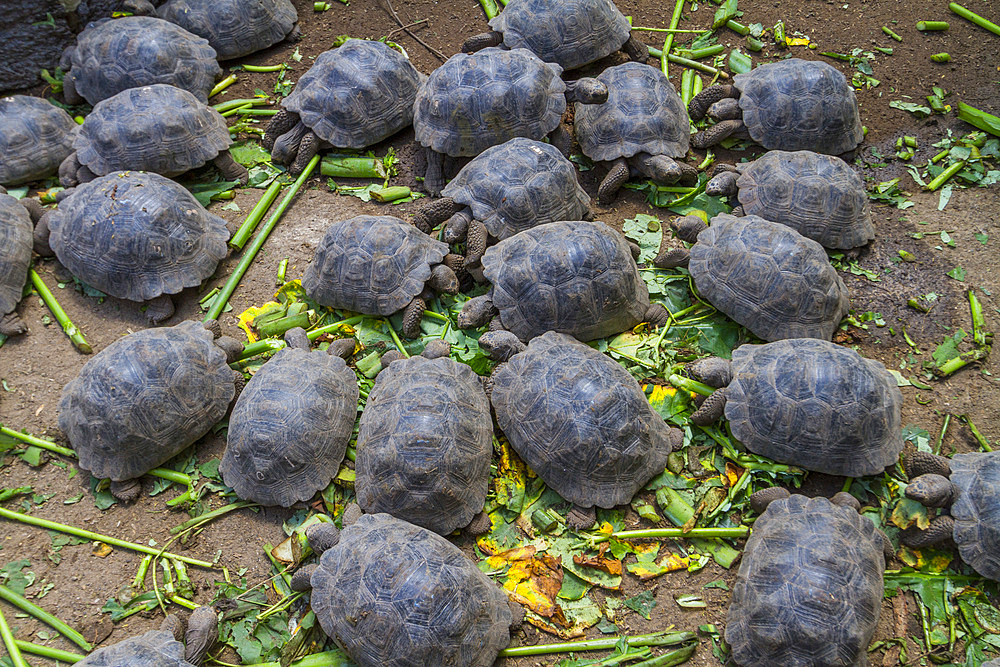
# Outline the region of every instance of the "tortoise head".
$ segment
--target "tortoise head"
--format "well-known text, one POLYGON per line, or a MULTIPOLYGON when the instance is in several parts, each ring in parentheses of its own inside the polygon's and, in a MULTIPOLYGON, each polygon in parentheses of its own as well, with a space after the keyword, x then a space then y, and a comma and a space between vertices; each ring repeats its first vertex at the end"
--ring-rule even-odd
POLYGON ((946 477, 936 474, 924 474, 913 479, 906 487, 905 496, 920 503, 925 506, 942 508, 950 506, 957 498, 959 492, 957 487, 946 477))

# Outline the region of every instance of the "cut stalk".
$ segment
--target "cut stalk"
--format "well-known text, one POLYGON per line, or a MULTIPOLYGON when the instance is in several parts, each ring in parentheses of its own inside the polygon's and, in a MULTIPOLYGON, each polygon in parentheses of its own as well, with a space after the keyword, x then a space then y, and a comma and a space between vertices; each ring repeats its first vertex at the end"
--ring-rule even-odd
POLYGON ((703 383, 676 374, 672 374, 668 377, 668 381, 676 388, 683 389, 706 396, 712 395, 715 391, 715 389, 703 383))
POLYGON ((198 527, 230 512, 249 507, 257 507, 257 504, 249 501, 238 501, 198 516, 182 523, 174 527, 170 530, 171 535, 175 535, 188 529, 198 527))
POLYGON ((887 35, 898 42, 902 42, 902 37, 889 28, 884 25, 881 29, 883 33, 887 35))
POLYGON ((677 644, 697 638, 696 633, 687 631, 676 631, 674 632, 660 632, 648 634, 622 637, 618 636, 596 639, 527 646, 508 648, 499 652, 498 657, 513 658, 561 653, 606 650, 614 649, 618 643, 624 639, 630 647, 664 646, 677 644))
POLYGON ((964 121, 980 129, 1000 137, 1000 117, 978 109, 959 101, 957 114, 959 119, 964 121))
POLYGON ((286 69, 286 64, 277 64, 279 65, 266 66, 242 65, 243 70, 248 72, 263 73, 277 72, 286 69))
POLYGON ((24 659, 2 612, 0 610, 0 636, 7 650, 8 655, 14 667, 30 667, 24 659))
POLYGON ((974 292, 971 288, 967 293, 970 306, 974 342, 979 346, 984 346, 987 344, 986 337, 986 332, 984 331, 985 321, 982 307, 974 292))
POLYGON ((742 36, 746 36, 750 34, 750 28, 739 23, 734 20, 730 19, 725 24, 726 27, 736 32, 742 36))
POLYGON ((694 50, 679 50, 678 53, 689 59, 698 60, 719 54, 725 50, 725 46, 721 44, 716 44, 716 45, 694 50))
POLYGON ((936 374, 943 376, 947 376, 959 370, 969 364, 986 358, 989 353, 989 347, 979 348, 961 354, 957 357, 951 359, 935 369, 936 374))
MULTIPOLYGON (((704 72, 711 75, 724 79, 730 78, 728 74, 708 65, 671 54, 665 57, 670 62, 686 67, 704 72)), ((649 51, 651 56, 656 57, 663 57, 663 52, 650 46, 649 51)))
POLYGON ((986 438, 981 434, 967 414, 962 414, 959 418, 966 423, 974 437, 977 441, 984 452, 992 452, 993 450, 986 438))
POLYGON ((285 211, 290 205, 298 191, 310 176, 320 160, 320 155, 316 154, 310 161, 297 179, 289 189, 286 195, 275 211, 258 233, 233 272, 214 301, 205 318, 206 321, 218 318, 245 273, 285 211))
MULTIPOLYGON (((660 58, 661 69, 665 75, 669 76, 668 71, 668 63, 670 60, 670 51, 672 47, 674 39, 674 33, 668 33, 663 45, 662 53, 654 54, 652 49, 650 49, 650 55, 660 58)), ((677 29, 682 13, 684 4, 684 0, 677 0, 671 19, 669 26, 670 29, 677 29)))
POLYGON ((17 439, 30 445, 35 446, 69 457, 76 458, 76 453, 71 449, 60 446, 50 441, 28 434, 17 432, 0 424, 0 434, 8 436, 17 439))
POLYGON ((178 497, 166 502, 166 505, 172 507, 197 500, 198 494, 191 477, 183 473, 174 470, 163 468, 156 468, 149 471, 147 474, 176 483, 186 486, 186 491, 178 497))
MULTIPOLYGON (((284 341, 279 339, 266 339, 245 345, 243 352, 237 361, 242 361, 266 352, 273 351, 277 351, 285 347, 284 341)), ((359 315, 350 318, 319 327, 307 333, 310 340, 314 340, 325 333, 332 333, 343 326, 350 326, 359 323, 365 316, 359 315)))
POLYGON ((644 31, 662 33, 687 34, 703 34, 712 31, 705 29, 681 29, 661 28, 647 27, 633 26, 630 30, 637 31, 644 31))
POLYGON ((666 528, 623 531, 588 538, 591 543, 596 544, 607 541, 612 537, 620 540, 639 539, 679 539, 702 538, 713 538, 736 539, 746 537, 751 530, 748 526, 725 528, 716 527, 712 528, 694 528, 686 531, 682 528, 666 528))
POLYGON ((269 100, 263 97, 258 97, 254 98, 247 98, 231 100, 214 105, 213 108, 217 111, 221 113, 228 111, 235 108, 245 107, 248 104, 252 106, 258 106, 268 104, 269 100))
POLYGON ((1000 26, 974 13, 955 2, 951 2, 948 7, 952 12, 999 36, 1000 36, 1000 26))
POLYGON ((918 21, 916 24, 916 28, 920 31, 943 31, 949 29, 949 24, 944 21, 918 21))
POLYGON ((0 502, 3 502, 19 495, 32 493, 33 489, 31 486, 25 486, 11 489, 7 489, 0 491, 0 502))
POLYGON ((404 358, 408 358, 411 356, 406 349, 388 319, 385 319, 384 322, 394 343, 404 358))
POLYGON ((362 178, 385 179, 387 175, 382 158, 345 156, 335 157, 327 157, 322 160, 320 167, 321 175, 340 178, 362 178))
POLYGON ((92 349, 85 339, 81 331, 74 325, 51 292, 33 268, 28 270, 31 282, 41 298, 78 351, 85 354, 92 354, 92 349))
POLYGON ((953 176, 959 172, 965 166, 966 162, 963 160, 955 163, 949 166, 925 186, 926 191, 933 191, 939 188, 953 176))
POLYGON ((289 258, 286 257, 282 259, 278 266, 276 277, 276 286, 281 287, 286 281, 286 275, 289 258))
MULTIPOLYGON (((334 650, 325 652, 313 654, 296 661, 292 662, 290 667, 354 667, 354 663, 340 650, 334 650)), ((282 663, 275 661, 273 662, 256 663, 254 667, 283 667, 282 663)))
POLYGON ((73 664, 83 660, 85 656, 72 652, 19 640, 15 640, 17 647, 25 653, 36 655, 54 660, 73 664))
POLYGON ((237 114, 241 115, 262 116, 273 116, 277 114, 279 110, 273 109, 256 109, 245 107, 239 107, 237 110, 237 114))
POLYGON ((634 664, 634 667, 670 667, 681 664, 690 659, 698 645, 697 640, 686 646, 679 648, 657 657, 634 664))
POLYGON ((494 18, 501 12, 495 0, 480 0, 480 4, 489 21, 494 18))
POLYGON ((236 74, 231 74, 214 86, 210 92, 208 97, 211 98, 222 92, 227 88, 238 80, 236 74))
POLYGON ((133 543, 72 526, 51 521, 3 508, 0 508, 0 517, 19 522, 71 535, 93 541, 97 541, 146 554, 176 559, 188 564, 211 569, 216 567, 209 562, 167 552, 161 552, 160 550, 143 545, 133 543))
POLYGON ((248 110, 252 108, 252 104, 248 103, 232 109, 231 109, 220 114, 222 117, 227 118, 235 115, 242 110, 248 110))
POLYGON ((682 72, 681 85, 681 97, 686 109, 688 107, 693 96, 693 90, 695 74, 694 70, 686 69, 682 72))
POLYGON ((951 414, 947 412, 943 424, 935 445, 933 452, 936 455, 940 455, 944 438, 949 426, 951 418, 951 414))
POLYGON ((277 196, 281 188, 281 184, 276 180, 271 183, 257 203, 229 242, 230 246, 238 249, 242 249, 277 196))
POLYGON ((409 187, 405 186, 393 186, 389 187, 384 187, 379 190, 372 190, 370 193, 372 198, 381 203, 389 203, 410 196, 412 193, 409 187))
POLYGON ((946 63, 951 61, 951 56, 946 52, 942 52, 940 53, 932 54, 930 57, 931 60, 938 63, 946 63))
POLYGON ((85 651, 90 652, 94 648, 81 634, 59 619, 16 593, 4 585, 0 585, 0 598, 21 609, 54 629, 85 651))

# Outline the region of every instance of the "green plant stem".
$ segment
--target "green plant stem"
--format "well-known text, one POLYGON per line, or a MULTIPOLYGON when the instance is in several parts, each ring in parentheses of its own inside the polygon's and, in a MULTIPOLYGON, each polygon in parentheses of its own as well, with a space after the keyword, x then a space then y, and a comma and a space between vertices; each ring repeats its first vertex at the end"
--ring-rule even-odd
POLYGON ((947 412, 941 430, 936 441, 933 454, 940 455, 944 438, 950 423, 951 418, 951 414, 947 412))
POLYGON ((236 74, 232 74, 227 77, 215 85, 211 90, 208 97, 211 98, 217 95, 223 91, 238 80, 236 74))
POLYGON ((630 30, 637 31, 644 31, 662 33, 685 34, 703 34, 712 31, 705 29, 694 29, 658 28, 651 27, 633 26, 630 30))
MULTIPOLYGON (((277 339, 265 339, 253 343, 249 343, 244 346, 244 350, 237 361, 242 361, 266 352, 282 350, 286 345, 283 340, 277 339)), ((362 321, 365 316, 359 315, 342 320, 306 332, 310 340, 314 340, 325 333, 332 333, 341 327, 346 326, 351 326, 362 321)))
POLYGON ((249 107, 240 107, 236 110, 238 115, 265 116, 273 116, 277 114, 279 110, 273 109, 256 109, 249 107))
POLYGON ((104 535, 94 532, 55 522, 3 508, 0 508, 0 517, 19 522, 83 538, 88 540, 97 541, 146 554, 171 558, 193 565, 210 569, 216 568, 213 564, 209 562, 167 552, 162 552, 157 549, 104 535))
POLYGON ((711 396, 715 389, 701 382, 675 374, 671 374, 668 378, 669 383, 677 388, 697 393, 706 396, 711 396))
POLYGON ((204 320, 206 321, 218 318, 245 273, 285 211, 289 206, 304 183, 310 176, 320 160, 320 155, 316 154, 310 161, 291 187, 270 218, 259 231, 225 284, 220 290, 219 294, 215 299, 204 320))
POLYGON ((229 242, 230 246, 238 249, 242 249, 279 193, 282 186, 276 179, 268 187, 229 242))
POLYGON ((132 588, 137 591, 144 590, 144 581, 153 558, 152 554, 143 557, 137 570, 137 573, 131 585, 132 588))
POLYGON ((371 198, 381 203, 389 203, 410 196, 412 193, 409 187, 405 186, 393 186, 389 187, 384 187, 378 190, 371 190, 370 194, 371 198))
MULTIPOLYGON (((666 56, 668 61, 677 64, 693 69, 701 71, 723 79, 729 79, 728 74, 708 65, 685 58, 670 54, 666 56)), ((649 51, 651 56, 656 57, 663 57, 663 51, 650 47, 649 51)))
POLYGON ((235 115, 242 110, 250 110, 253 104, 247 103, 246 104, 224 112, 220 114, 222 117, 227 118, 235 115))
MULTIPOLYGON (((668 63, 670 60, 670 51, 672 47, 674 39, 674 33, 668 33, 663 45, 662 53, 654 54, 652 49, 649 51, 651 56, 660 58, 661 69, 665 75, 668 75, 668 63)), ((669 26, 670 29, 677 29, 682 13, 684 4, 684 0, 677 0, 671 19, 669 26)))
POLYGON ((171 535, 175 535, 188 529, 198 527, 228 513, 241 509, 249 507, 257 507, 257 503, 246 501, 239 501, 224 506, 188 520, 174 527, 170 531, 171 535))
POLYGON ((213 108, 217 111, 221 113, 237 108, 245 107, 246 105, 257 106, 268 104, 269 100, 263 97, 257 97, 253 98, 247 98, 230 100, 214 105, 213 108))
POLYGON ((723 52, 726 47, 720 43, 715 45, 695 50, 687 50, 681 51, 685 57, 693 60, 697 60, 716 55, 723 52))
POLYGON ((940 63, 946 63, 951 61, 951 57, 949 53, 945 52, 933 54, 929 57, 932 61, 940 63))
POLYGON ((279 65, 266 66, 242 65, 243 70, 249 72, 262 73, 277 72, 286 69, 286 64, 277 64, 279 65))
POLYGON ((387 173, 381 158, 350 156, 331 157, 327 156, 320 164, 321 175, 338 178, 361 178, 386 179, 387 173))
POLYGON ((28 434, 17 432, 0 424, 0 434, 11 437, 31 445, 69 457, 76 458, 76 453, 71 449, 60 446, 50 441, 28 434))
POLYGON ((720 538, 733 539, 746 537, 751 529, 747 526, 724 528, 719 527, 707 528, 694 528, 686 531, 682 528, 665 528, 624 531, 592 537, 590 541, 595 544, 606 541, 612 537, 622 540, 637 539, 677 539, 700 538, 720 538))
POLYGON ((192 478, 185 474, 174 470, 163 468, 156 468, 147 472, 147 474, 176 483, 186 486, 186 491, 178 497, 166 502, 167 505, 173 507, 189 501, 197 500, 197 493, 192 478))
POLYGON ((19 640, 15 640, 17 647, 24 652, 58 661, 64 662, 72 664, 83 660, 85 656, 72 652, 19 640))
POLYGON ((480 4, 489 21, 494 18, 499 14, 500 10, 495 0, 479 0, 480 4))
MULTIPOLYGON (((355 665, 341 650, 333 650, 325 652, 313 654, 291 663, 290 667, 352 667, 355 665)), ((253 667, 283 667, 282 663, 275 661, 271 662, 256 663, 253 667)), ((230 663, 223 663, 217 660, 216 662, 224 667, 230 667, 230 663)), ((239 667, 239 665, 231 665, 231 667, 239 667)))
POLYGON ((947 376, 961 369, 970 363, 981 360, 987 357, 989 353, 989 347, 979 348, 961 354, 957 357, 951 359, 935 369, 935 372, 942 377, 947 376))
POLYGON ((34 490, 31 486, 26 486, 10 489, 5 489, 0 492, 0 502, 3 502, 19 495, 30 493, 34 490))
POLYGON ((985 321, 981 304, 971 288, 967 293, 970 306, 974 342, 979 346, 983 346, 987 344, 987 335, 984 329, 985 325, 985 321))
POLYGON ((957 114, 958 118, 980 129, 1000 137, 1000 117, 994 115, 971 106, 959 101, 957 114))
POLYGON ((0 585, 0 598, 19 608, 50 626, 84 650, 89 652, 94 648, 81 634, 59 619, 16 593, 4 585, 0 585))
POLYGON ((81 331, 74 325, 51 292, 33 268, 29 272, 30 279, 37 292, 78 351, 85 354, 92 354, 92 349, 85 339, 81 331))
POLYGON ((624 637, 629 647, 661 646, 677 644, 697 638, 695 633, 687 631, 676 632, 660 632, 648 634, 622 637, 616 636, 606 638, 507 648, 499 652, 498 657, 510 658, 554 654, 558 653, 577 652, 613 649, 624 637))
POLYGON ((846 477, 843 485, 842 486, 841 491, 846 493, 850 491, 851 486, 853 485, 854 479, 853 477, 846 477))
POLYGON ((405 358, 409 358, 411 356, 406 349, 388 319, 385 319, 384 322, 394 343, 397 348, 405 358))
POLYGON ((889 28, 884 25, 881 29, 883 33, 887 35, 898 42, 902 42, 902 37, 889 28))
POLYGON ((749 28, 731 19, 724 23, 726 27, 736 32, 742 36, 747 36, 750 32, 749 28))
POLYGON ((1000 36, 1000 26, 974 13, 955 2, 951 2, 948 7, 952 12, 999 36, 1000 36))
POLYGON ((939 188, 949 179, 960 171, 965 166, 966 162, 963 160, 955 163, 949 166, 925 186, 926 191, 933 191, 939 188))
POLYGON ((30 667, 24 659, 2 612, 0 610, 0 636, 8 652, 8 656, 15 667, 30 667))
POLYGON ((982 451, 989 452, 993 451, 986 438, 981 434, 967 414, 962 414, 959 418, 966 423, 970 431, 981 447, 982 451))
POLYGON ((918 21, 916 24, 916 28, 920 31, 941 31, 949 29, 949 24, 944 21, 918 21))
POLYGON ((697 640, 686 646, 679 648, 657 657, 637 663, 632 667, 670 667, 681 664, 690 659, 698 645, 697 640))

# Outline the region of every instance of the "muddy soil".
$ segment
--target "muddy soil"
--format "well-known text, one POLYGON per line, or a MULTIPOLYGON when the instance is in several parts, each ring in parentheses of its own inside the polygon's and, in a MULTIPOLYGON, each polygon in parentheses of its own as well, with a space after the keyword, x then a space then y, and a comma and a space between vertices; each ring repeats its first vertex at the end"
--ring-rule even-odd
MULTIPOLYGON (((892 47, 892 56, 879 53, 872 65, 879 86, 857 92, 868 138, 858 151, 864 176, 877 182, 899 176, 916 205, 905 210, 875 205, 877 240, 860 256, 859 265, 877 274, 878 281, 844 272, 855 312, 880 312, 884 326, 852 327, 838 340, 913 377, 944 337, 971 326, 966 290, 974 290, 984 305, 987 331, 1000 326, 999 188, 957 190, 944 210, 938 211, 938 194, 923 194, 896 162, 879 167, 902 134, 918 137, 916 162, 921 164, 938 151, 930 146, 950 129, 960 136, 971 129, 950 115, 920 120, 888 105, 891 100, 922 101, 935 84, 951 92, 950 103, 961 101, 1000 114, 1000 39, 948 13, 946 3, 917 0, 767 2, 742 0, 743 23, 770 26, 783 19, 787 31, 805 34, 819 48, 792 47, 794 56, 820 60, 819 52, 892 47), (908 297, 937 293, 936 306, 926 315, 906 306, 908 297), (913 26, 918 19, 949 20, 948 32, 922 35, 913 26), (955 247, 942 243, 938 232, 914 239, 914 233, 948 230, 955 247), (950 51, 951 64, 932 63, 930 54, 950 51), (966 271, 962 282, 945 275, 957 265, 966 271), (881 31, 889 26, 904 39, 897 43, 881 31), (901 262, 899 251, 911 253, 915 262, 901 262), (904 340, 904 329, 922 355, 904 340)), ((440 64, 439 58, 398 27, 420 22, 411 29, 423 42, 450 56, 466 38, 487 28, 484 16, 476 0, 393 0, 354 0, 315 14, 312 1, 296 0, 303 39, 296 46, 280 45, 242 60, 251 64, 290 63, 293 82, 338 35, 369 38, 387 36, 404 46, 417 68, 426 73, 440 64), (290 59, 296 48, 302 61, 290 59)), ((89 543, 61 547, 57 566, 49 532, 5 521, 0 536, 0 564, 27 558, 36 581, 28 589, 42 606, 107 644, 157 626, 160 617, 139 614, 112 628, 100 607, 133 577, 140 558, 124 548, 95 556, 89 543)), ((0 347, 0 423, 41 435, 55 433, 59 392, 89 358, 76 352, 37 297, 30 297, 18 308, 31 332, 0 347)), ((0 488, 31 486, 37 497, 52 496, 40 504, 28 503, 32 514, 137 542, 162 545, 170 539, 169 529, 187 518, 184 512, 167 509, 164 496, 142 496, 136 504, 98 511, 89 492, 89 474, 52 461, 34 468, 16 458, 0 469, 0 488)), ((220 318, 226 334, 242 337, 235 315, 272 297, 278 263, 288 257, 288 277, 300 277, 327 225, 359 213, 386 213, 406 217, 415 205, 379 205, 332 193, 324 178, 313 178, 285 215, 231 299, 233 309, 220 318)), ((904 424, 918 424, 936 436, 946 415, 967 415, 992 444, 1000 440, 1000 369, 994 358, 920 390, 904 387, 904 424)), ((712 564, 697 575, 678 571, 644 583, 627 574, 619 596, 629 597, 648 587, 658 600, 649 621, 631 612, 622 618, 620 629, 639 634, 672 626, 690 631, 707 622, 723 627, 729 592, 701 586, 722 578, 731 586, 736 575, 712 564), (678 593, 695 593, 709 602, 707 610, 680 609, 672 598, 678 593)), ((245 510, 225 516, 187 544, 172 546, 186 554, 218 561, 254 583, 268 578, 270 566, 260 547, 283 540, 282 523, 293 511, 269 510, 256 513, 245 510)), ((97 352, 125 334, 148 327, 137 305, 85 296, 69 286, 56 294, 97 352)), ((625 191, 611 208, 596 206, 597 170, 581 173, 581 182, 594 198, 597 218, 614 225, 643 211, 668 219, 666 210, 652 209, 637 192, 625 191)), ((409 130, 374 148, 379 155, 392 146, 402 158, 397 183, 417 187, 414 177, 423 168, 422 156, 409 130)), ((230 257, 201 288, 184 292, 168 325, 200 316, 199 295, 223 283, 239 259, 230 257)), ((646 0, 618 0, 619 7, 641 26, 667 27, 673 3, 646 0)), ((71 650, 73 646, 30 618, 7 613, 17 637, 71 650)), ((240 81, 212 102, 250 96, 256 88, 273 91, 275 74, 240 74, 240 81)), ((954 418, 944 438, 944 453, 978 448, 965 424, 954 418)), ((212 210, 232 222, 241 219, 263 192, 246 188, 237 192, 238 213, 213 203, 212 210)), ((220 573, 192 568, 198 603, 211 601, 220 573)), ((685 12, 681 28, 703 28, 710 24, 716 6, 706 3, 685 12)), ((224 441, 209 435, 195 446, 199 462, 221 457, 224 441)), ((886 602, 876 640, 896 636, 892 607, 886 602)), ((528 625, 513 638, 513 645, 554 641, 528 625)), ((985 0, 967 0, 965 6, 997 22, 997 6, 985 0)), ((708 641, 703 639, 691 665, 717 664, 708 641)), ((810 483, 814 493, 825 493, 843 481, 831 478, 810 483)), ((41 261, 37 270, 51 287, 57 283, 50 262, 41 261)), ((907 636, 920 636, 919 624, 910 605, 907 636)), ((769 46, 754 61, 769 61, 784 54, 769 46)), ((734 46, 746 40, 723 30, 720 42, 734 46)), ((851 77, 855 70, 844 62, 826 59, 851 77)), ((909 641, 910 659, 918 660, 923 648, 909 641)), ((549 664, 552 660, 526 659, 510 664, 549 664)), ((721 161, 752 154, 719 152, 721 161)), ((629 512, 629 527, 641 525, 638 516, 629 512)), ((649 44, 657 44, 655 33, 642 34, 649 44)), ((234 663, 236 655, 226 652, 219 658, 234 663)), ((30 657, 32 665, 57 663, 30 657)), ((602 66, 622 61, 613 55, 602 66)), ((694 164, 705 156, 695 151, 694 164)), ((675 82, 680 68, 671 67, 675 82)))

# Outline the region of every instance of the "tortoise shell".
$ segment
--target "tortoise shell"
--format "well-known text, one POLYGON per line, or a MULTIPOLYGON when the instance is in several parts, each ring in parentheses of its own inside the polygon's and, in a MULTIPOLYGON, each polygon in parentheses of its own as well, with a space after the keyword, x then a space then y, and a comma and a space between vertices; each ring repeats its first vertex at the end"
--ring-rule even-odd
POLYGON ((76 188, 58 207, 49 220, 49 244, 61 263, 82 281, 112 296, 133 301, 146 301, 164 294, 176 294, 189 287, 197 286, 215 272, 218 264, 226 255, 229 236, 225 221, 203 208, 184 187, 158 174, 142 172, 113 172, 76 188))
POLYGON ((853 150, 864 138, 855 92, 842 73, 828 63, 791 58, 760 66, 733 78, 733 84, 740 93, 739 105, 743 113, 743 120, 752 139, 767 149, 788 151, 807 150, 833 155, 853 150))
POLYGON ((82 660, 74 664, 84 667, 195 667, 184 659, 185 653, 185 646, 175 639, 171 633, 164 630, 154 630, 96 650, 82 660))
POLYGON ((91 24, 79 35, 76 45, 67 50, 63 64, 78 93, 93 105, 126 89, 159 83, 170 84, 190 92, 200 101, 205 103, 216 79, 222 72, 216 60, 216 53, 204 38, 192 34, 175 24, 156 17, 132 16, 118 19, 105 19, 91 24))
POLYGON ((662 472, 672 448, 675 433, 652 408, 636 381, 621 365, 587 345, 567 335, 549 332, 532 340, 525 349, 494 371, 491 400, 499 426, 521 458, 553 489, 570 502, 585 507, 597 506, 607 508, 630 502, 635 495, 653 476, 662 472))
POLYGON ((735 662, 746 667, 781 665, 867 665, 867 649, 879 619, 884 588, 883 571, 885 564, 881 538, 871 520, 849 507, 837 506, 826 499, 796 495, 772 502, 755 523, 743 553, 727 617, 725 640, 730 644, 735 662))
POLYGON ((688 152, 690 121, 683 101, 661 70, 645 64, 630 62, 604 70, 597 78, 608 87, 609 95, 607 102, 597 105, 575 104, 574 128, 583 153, 595 161, 610 161, 643 153, 681 158, 688 152))
POLYGON ((789 226, 804 236, 832 249, 850 249, 865 245, 874 239, 875 232, 871 217, 869 200, 861 178, 849 165, 839 158, 807 151, 770 151, 744 167, 737 182, 739 200, 746 214, 754 215, 789 226))
POLYGON ((847 288, 831 264, 822 246, 784 225, 768 221, 756 216, 736 217, 724 213, 713 218, 710 226, 699 234, 696 244, 691 248, 689 269, 699 293, 722 312, 766 341, 805 337, 830 339, 849 309, 847 288))
POLYGON ((951 481, 961 490, 958 498, 951 506, 950 513, 955 521, 953 536, 963 560, 984 576, 1000 582, 1000 452, 956 454, 951 461, 951 481))
POLYGON ((303 123, 321 139, 336 147, 359 149, 379 142, 410 125, 413 119, 413 107, 422 76, 400 52, 381 42, 349 38, 341 47, 320 54, 311 68, 302 76, 292 92, 282 103, 283 108, 299 115, 303 123))
POLYGON ((0 318, 5 315, 14 311, 21 299, 31 262, 33 223, 27 211, 14 197, 3 194, 0 198, 0 318))
POLYGON ((880 362, 864 358, 851 349, 823 340, 804 338, 779 341, 763 345, 743 345, 732 352, 732 379, 727 388, 725 413, 733 434, 751 451, 779 462, 829 474, 856 477, 878 474, 897 461, 903 445, 900 431, 902 396, 895 380, 880 362))
POLYGON ((313 262, 307 267, 302 282, 308 296, 322 305, 369 314, 390 315, 402 309, 421 293, 431 274, 431 267, 440 263, 448 251, 448 245, 431 238, 411 225, 396 217, 362 215, 331 225, 317 248, 313 262))
POLYGON ((217 111, 201 102, 191 93, 168 84, 157 84, 125 90, 96 104, 81 128, 74 143, 79 161, 97 175, 104 175, 114 171, 137 170, 151 171, 166 176, 173 176, 204 165, 230 146, 232 141, 225 119, 217 111))
POLYGON ((325 632, 361 667, 411 667, 457 665, 488 667, 497 659, 497 653, 509 643, 509 629, 512 619, 506 595, 455 546, 436 533, 385 514, 362 515, 357 522, 341 531, 339 542, 323 553, 318 568, 311 577, 311 605, 325 632))
POLYGON ((265 505, 287 507, 296 502, 309 500, 316 492, 326 488, 339 469, 353 431, 359 394, 356 376, 341 357, 305 350, 287 348, 280 351, 259 369, 241 393, 230 415, 226 450, 219 467, 225 483, 234 489, 238 497, 265 505))
POLYGON ((170 0, 157 9, 158 16, 180 26, 193 34, 205 38, 216 52, 219 60, 225 60, 241 57, 269 47, 285 39, 292 31, 298 19, 297 13, 290 0, 170 0))
POLYGON ((213 334, 197 322, 187 321, 174 326, 140 331, 117 340, 87 362, 76 377, 64 387, 59 407, 59 426, 67 435, 79 458, 80 466, 96 477, 121 481, 135 478, 165 462, 200 438, 224 416, 235 394, 234 371, 228 367, 225 352, 213 342, 213 334))
POLYGON ((493 284, 492 299, 504 327, 524 342, 549 330, 568 333, 585 342, 619 333, 641 322, 650 304, 647 290, 625 239, 608 225, 600 222, 563 221, 544 224, 519 233, 487 249, 482 259, 484 276, 493 284))
POLYGON ((393 362, 379 374, 360 421, 357 449, 355 486, 359 505, 368 513, 384 512, 444 535, 467 525, 483 508, 489 482, 493 428, 489 403, 478 376, 466 365, 447 358, 413 357, 393 362))
POLYGON ((557 128, 566 109, 565 91, 567 87, 560 77, 562 69, 559 65, 544 62, 526 49, 486 48, 471 54, 457 54, 433 71, 417 94, 413 120, 417 140, 424 146, 451 156, 474 156, 493 146, 518 136, 539 140, 557 128))
POLYGON ((17 185, 44 178, 54 174, 63 160, 73 151, 73 142, 78 126, 67 112, 40 98, 18 95, 0 98, 0 154, 3 158, 0 162, 0 185, 17 185))
POLYGON ((552 145, 525 138, 516 138, 486 150, 460 170, 442 191, 442 195, 470 207, 476 219, 483 222, 491 236, 501 240, 538 225, 557 221, 581 219, 589 213, 590 198, 578 183, 575 166, 552 145))
POLYGON ((595 61, 619 50, 631 36, 631 25, 611 0, 510 0, 501 13, 488 22, 492 29, 503 33, 504 45, 509 48, 526 48, 544 61, 558 64, 565 69, 572 69, 595 61))

